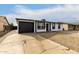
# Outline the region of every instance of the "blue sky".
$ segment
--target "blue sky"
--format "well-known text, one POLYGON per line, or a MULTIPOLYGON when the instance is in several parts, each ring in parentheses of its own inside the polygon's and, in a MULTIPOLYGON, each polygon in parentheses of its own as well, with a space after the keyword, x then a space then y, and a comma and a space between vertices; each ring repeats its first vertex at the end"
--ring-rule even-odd
POLYGON ((3 4, 1 5, 0 3, 0 15, 2 16, 6 16, 9 22, 12 23, 16 24, 16 19, 14 18, 21 18, 34 19, 38 20, 45 19, 49 21, 64 22, 66 22, 78 24, 79 22, 79 5, 75 4, 77 5, 73 4, 74 5, 69 4, 71 5, 65 4, 66 5, 62 4, 3 4))
MULTIPOLYGON (((20 5, 21 4, 19 4, 4 4, 0 5, 0 15, 12 13, 14 13, 12 10, 14 9, 16 5, 20 5)), ((56 4, 28 4, 24 5, 26 4, 22 4, 21 5, 26 7, 34 10, 39 9, 49 8, 53 7, 53 8, 57 6, 56 4)), ((61 4, 61 6, 62 6, 62 5, 61 4)))

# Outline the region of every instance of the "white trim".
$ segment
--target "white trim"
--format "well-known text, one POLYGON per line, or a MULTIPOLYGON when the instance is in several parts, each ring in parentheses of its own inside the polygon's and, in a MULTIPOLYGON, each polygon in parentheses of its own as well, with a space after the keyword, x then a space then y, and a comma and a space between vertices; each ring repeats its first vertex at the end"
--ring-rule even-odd
POLYGON ((46 29, 44 29, 38 30, 37 28, 37 32, 46 32, 46 29))
POLYGON ((36 29, 35 26, 36 22, 34 20, 34 34, 36 32, 35 29, 36 29))
POLYGON ((36 23, 36 32, 46 32, 46 22, 45 25, 45 29, 38 29, 37 22, 36 23))
POLYGON ((16 23, 18 23, 17 26, 17 31, 19 34, 19 22, 16 23))

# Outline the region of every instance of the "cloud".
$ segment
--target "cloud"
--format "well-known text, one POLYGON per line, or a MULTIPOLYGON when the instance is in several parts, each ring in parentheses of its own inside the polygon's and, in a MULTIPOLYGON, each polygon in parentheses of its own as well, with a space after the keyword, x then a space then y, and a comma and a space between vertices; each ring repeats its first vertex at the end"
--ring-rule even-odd
POLYGON ((26 6, 20 5, 16 5, 14 9, 13 9, 15 13, 16 14, 9 14, 5 16, 7 16, 16 18, 20 18, 18 17, 23 18, 35 19, 42 20, 40 19, 45 19, 49 21, 54 21, 67 22, 74 23, 78 24, 79 20, 79 5, 61 5, 63 6, 58 5, 55 7, 48 8, 42 9, 38 9, 34 10, 29 8, 26 6))

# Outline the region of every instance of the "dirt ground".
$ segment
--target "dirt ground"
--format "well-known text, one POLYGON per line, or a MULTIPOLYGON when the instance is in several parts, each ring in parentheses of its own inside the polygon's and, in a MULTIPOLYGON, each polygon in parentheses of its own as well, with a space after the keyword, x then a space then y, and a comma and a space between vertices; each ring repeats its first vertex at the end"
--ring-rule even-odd
POLYGON ((60 32, 55 32, 41 33, 30 33, 18 34, 17 31, 11 31, 11 32, 5 35, 4 37, 0 38, 0 40, 2 40, 0 43, 0 53, 11 53, 12 55, 12 53, 16 54, 20 53, 21 54, 74 54, 78 53, 77 49, 78 51, 78 44, 79 46, 78 42, 78 38, 79 32, 78 31, 74 31, 60 32))
POLYGON ((7 32, 0 32, 0 37, 4 36, 7 32))
POLYGON ((79 31, 65 31, 63 32, 59 32, 51 33, 47 33, 46 35, 43 33, 40 34, 40 36, 45 37, 43 38, 49 39, 62 45, 68 47, 68 48, 76 51, 79 52, 79 31))

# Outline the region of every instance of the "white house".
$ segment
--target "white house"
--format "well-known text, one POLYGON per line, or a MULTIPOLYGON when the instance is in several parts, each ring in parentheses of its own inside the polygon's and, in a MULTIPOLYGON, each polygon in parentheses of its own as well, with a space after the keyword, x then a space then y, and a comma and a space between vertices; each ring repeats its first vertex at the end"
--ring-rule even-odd
POLYGON ((50 22, 43 19, 41 20, 36 20, 26 19, 16 18, 18 26, 18 33, 22 33, 33 32, 46 32, 55 31, 59 31, 68 30, 66 29, 65 28, 64 26, 68 25, 66 23, 58 22, 50 22))

